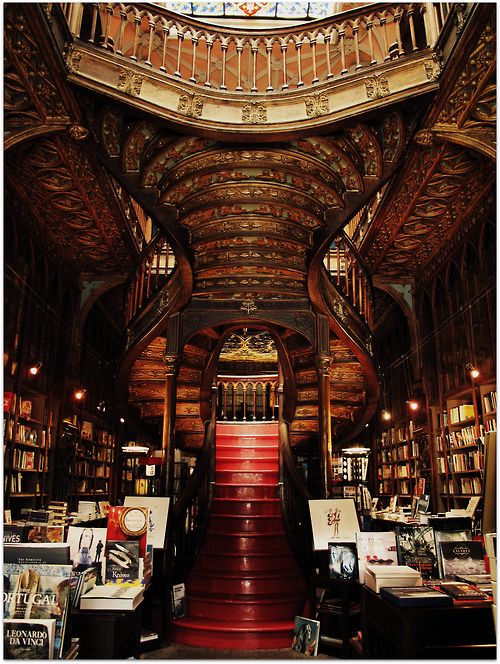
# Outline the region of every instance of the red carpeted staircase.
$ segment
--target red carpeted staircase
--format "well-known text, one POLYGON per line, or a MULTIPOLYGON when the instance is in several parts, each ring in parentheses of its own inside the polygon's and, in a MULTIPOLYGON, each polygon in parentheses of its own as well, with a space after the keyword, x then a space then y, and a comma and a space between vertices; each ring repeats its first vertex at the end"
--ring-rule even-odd
POLYGON ((283 523, 278 493, 278 423, 246 423, 218 423, 216 434, 216 480, 212 513, 205 540, 186 584, 187 617, 173 622, 173 642, 210 648, 269 649, 290 646, 295 615, 302 613, 307 593, 307 588, 289 545, 283 523))

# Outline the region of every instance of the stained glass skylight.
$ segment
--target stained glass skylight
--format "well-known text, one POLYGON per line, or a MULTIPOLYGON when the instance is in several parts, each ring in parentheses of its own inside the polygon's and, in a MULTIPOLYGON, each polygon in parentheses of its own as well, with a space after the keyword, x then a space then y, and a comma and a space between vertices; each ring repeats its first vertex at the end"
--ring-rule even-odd
MULTIPOLYGON (((325 2, 253 2, 239 1, 237 2, 168 2, 158 3, 175 12, 189 16, 212 17, 269 18, 302 20, 322 18, 342 11, 343 3, 325 2)), ((348 3, 349 5, 358 3, 348 3)))

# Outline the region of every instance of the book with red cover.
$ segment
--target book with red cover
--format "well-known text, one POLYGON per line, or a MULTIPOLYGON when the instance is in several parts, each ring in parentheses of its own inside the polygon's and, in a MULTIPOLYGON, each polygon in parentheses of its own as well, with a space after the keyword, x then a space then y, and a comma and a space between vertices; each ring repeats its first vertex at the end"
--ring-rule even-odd
MULTIPOLYGON (((126 534, 120 527, 120 518, 123 511, 131 507, 117 506, 111 506, 108 513, 107 536, 107 541, 123 541, 130 540, 139 542, 139 557, 144 558, 146 553, 147 533, 147 528, 141 536, 131 536, 126 534)), ((133 509, 144 509, 146 516, 146 522, 147 524, 148 512, 148 507, 143 508, 137 507, 133 509)))

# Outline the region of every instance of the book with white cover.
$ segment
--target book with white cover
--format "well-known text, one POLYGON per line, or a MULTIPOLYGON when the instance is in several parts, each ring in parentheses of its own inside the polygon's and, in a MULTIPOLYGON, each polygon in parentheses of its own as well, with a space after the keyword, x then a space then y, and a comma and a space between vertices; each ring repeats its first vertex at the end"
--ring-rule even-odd
POLYGON ((125 496, 124 501, 124 506, 133 506, 148 507, 149 511, 147 537, 147 543, 152 544, 154 548, 163 548, 165 545, 165 538, 170 501, 170 497, 157 497, 125 496))
POLYGON ((382 587, 401 587, 422 586, 422 576, 418 571, 408 566, 395 565, 381 566, 368 564, 365 568, 365 581, 366 587, 371 589, 378 593, 382 587))
POLYGON ((365 569, 367 564, 386 566, 391 565, 396 567, 398 563, 397 554, 396 540, 394 531, 386 532, 361 532, 357 533, 357 545, 358 559, 359 579, 360 583, 365 583, 365 569))
POLYGON ((309 505, 313 535, 314 550, 328 550, 328 542, 334 540, 356 542, 356 535, 360 529, 354 501, 353 499, 321 499, 319 500, 309 500, 309 505))
POLYGON ((80 610, 90 609, 111 610, 133 610, 142 602, 144 593, 144 586, 119 585, 113 584, 104 584, 106 585, 96 586, 80 598, 80 610))

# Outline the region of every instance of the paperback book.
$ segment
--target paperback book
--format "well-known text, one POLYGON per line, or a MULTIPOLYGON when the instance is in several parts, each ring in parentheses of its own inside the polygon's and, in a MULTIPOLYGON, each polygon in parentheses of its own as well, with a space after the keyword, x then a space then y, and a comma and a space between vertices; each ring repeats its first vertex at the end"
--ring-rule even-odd
POLYGON ((9 524, 4 524, 3 531, 3 543, 14 544, 18 544, 24 542, 24 534, 25 528, 23 525, 9 524))
POLYGON ((452 598, 448 595, 435 589, 424 586, 419 586, 415 587, 385 587, 381 588, 380 593, 381 597, 399 606, 405 607, 446 606, 451 606, 453 602, 452 598))
POLYGON ((440 543, 442 558, 443 576, 447 578, 452 578, 458 574, 486 574, 486 569, 482 542, 474 540, 463 541, 444 541, 440 543))
POLYGON ((135 581, 140 584, 139 571, 139 542, 135 541, 125 541, 121 540, 117 541, 112 540, 108 540, 106 546, 106 561, 105 578, 106 582, 119 583, 135 581))
POLYGON ((329 557, 329 575, 331 579, 336 579, 345 580, 358 578, 357 549, 355 542, 343 542, 333 541, 328 543, 329 557))
POLYGON ((4 619, 55 619, 54 654, 55 658, 61 657, 66 623, 70 602, 70 585, 71 565, 25 565, 13 563, 4 563, 3 567, 4 575, 4 619))
POLYGON ((10 543, 4 544, 3 555, 3 559, 5 563, 13 563, 31 565, 31 564, 48 565, 66 565, 70 563, 70 549, 68 543, 47 543, 43 544, 33 543, 10 543))
POLYGON ((104 558, 104 550, 106 542, 107 528, 95 528, 86 526, 82 527, 70 526, 68 530, 68 535, 67 540, 70 547, 70 554, 74 571, 77 575, 90 567, 96 568, 102 577, 102 566, 104 558))
POLYGON ((471 530, 463 530, 443 531, 435 530, 434 534, 436 546, 436 550, 438 562, 439 575, 442 579, 443 575, 442 555, 441 544, 443 542, 450 542, 448 541, 458 542, 471 539, 471 530))
POLYGON ((62 526, 39 525, 35 526, 31 525, 32 526, 26 526, 25 531, 25 542, 42 543, 59 543, 64 542, 64 527, 62 526))
POLYGON ((186 613, 186 602, 185 583, 180 583, 172 586, 172 616, 174 620, 179 619, 185 617, 186 613))
POLYGON ((56 619, 17 619, 4 619, 4 659, 21 659, 38 660, 53 659, 54 655, 54 643, 56 619))
POLYGON ((319 621, 298 616, 296 616, 294 626, 292 642, 292 648, 294 651, 302 653, 309 656, 316 656, 318 651, 320 625, 319 621))
POLYGON ((429 526, 417 526, 403 525, 396 528, 396 540, 399 564, 408 566, 418 570, 424 579, 437 578, 439 574, 433 528, 429 526))
POLYGON ((358 565, 359 571, 359 579, 360 583, 365 583, 365 572, 366 564, 377 565, 398 565, 396 541, 395 533, 391 531, 389 532, 358 532, 357 537, 358 565))

